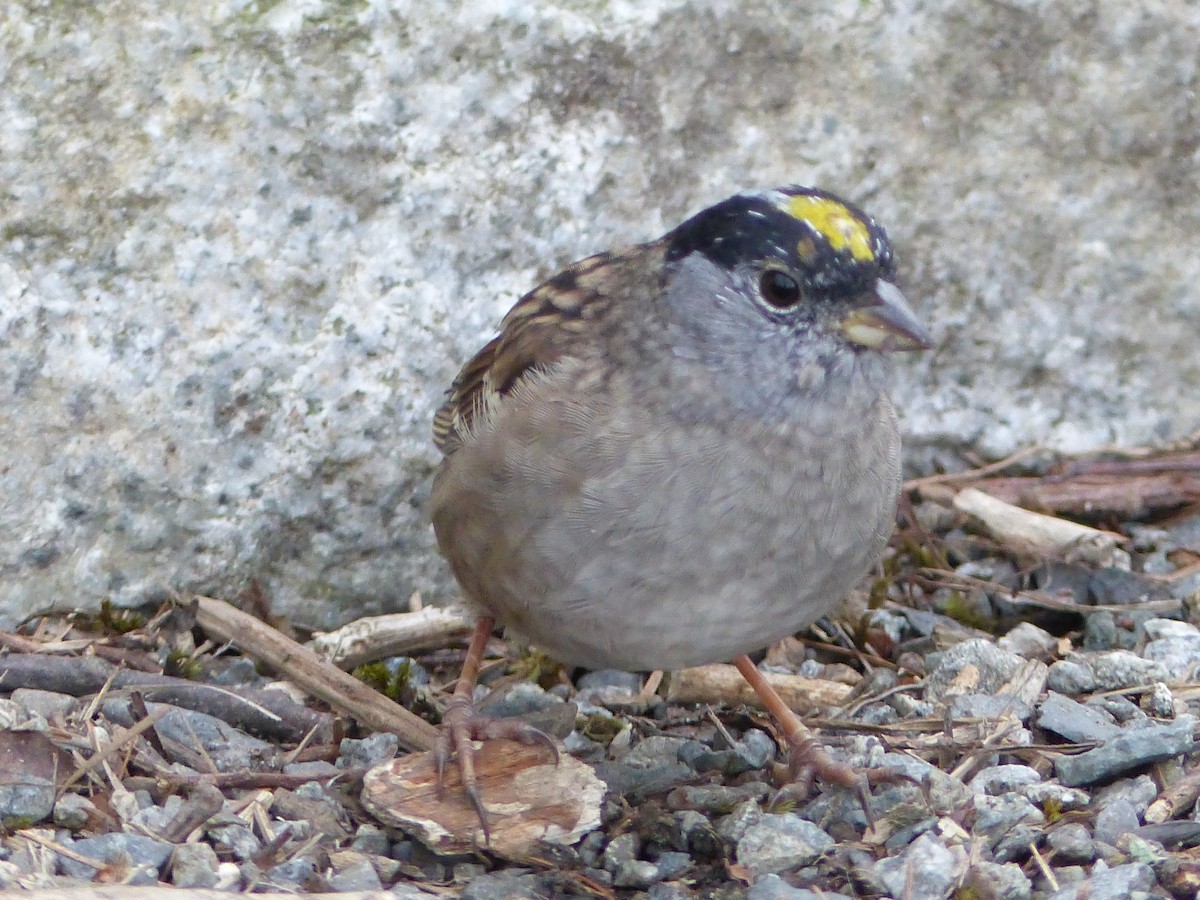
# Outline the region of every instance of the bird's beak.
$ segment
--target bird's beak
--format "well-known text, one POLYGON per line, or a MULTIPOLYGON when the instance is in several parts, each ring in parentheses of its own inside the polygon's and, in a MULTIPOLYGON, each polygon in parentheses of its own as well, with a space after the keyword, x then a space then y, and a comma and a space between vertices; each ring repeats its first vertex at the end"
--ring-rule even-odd
POLYGON ((856 308, 843 318, 840 324, 842 333, 850 342, 863 347, 883 351, 909 351, 930 349, 933 345, 932 337, 926 327, 920 322, 897 287, 889 282, 878 279, 868 299, 867 304, 856 308))

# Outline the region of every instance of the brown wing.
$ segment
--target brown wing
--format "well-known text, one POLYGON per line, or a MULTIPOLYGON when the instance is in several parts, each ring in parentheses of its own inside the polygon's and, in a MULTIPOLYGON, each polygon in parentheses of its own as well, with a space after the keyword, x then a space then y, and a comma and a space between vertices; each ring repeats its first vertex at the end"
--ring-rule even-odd
POLYGON ((507 314, 502 321, 499 335, 482 348, 462 369, 452 384, 446 401, 436 413, 433 425, 434 444, 447 456, 457 449, 480 413, 509 392, 521 377, 532 370, 543 368, 570 354, 588 328, 588 323, 602 313, 605 307, 599 287, 604 275, 600 270, 613 266, 644 248, 638 247, 624 253, 605 253, 592 256, 572 265, 524 296, 507 314))

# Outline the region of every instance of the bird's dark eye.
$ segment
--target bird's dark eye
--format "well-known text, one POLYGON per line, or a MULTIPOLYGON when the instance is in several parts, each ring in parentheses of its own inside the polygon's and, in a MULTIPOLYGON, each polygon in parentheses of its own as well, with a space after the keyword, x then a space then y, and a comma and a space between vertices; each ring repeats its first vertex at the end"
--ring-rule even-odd
POLYGON ((796 280, 783 271, 773 269, 764 273, 761 278, 760 287, 763 298, 770 304, 776 308, 785 309, 795 305, 801 298, 800 286, 796 280))

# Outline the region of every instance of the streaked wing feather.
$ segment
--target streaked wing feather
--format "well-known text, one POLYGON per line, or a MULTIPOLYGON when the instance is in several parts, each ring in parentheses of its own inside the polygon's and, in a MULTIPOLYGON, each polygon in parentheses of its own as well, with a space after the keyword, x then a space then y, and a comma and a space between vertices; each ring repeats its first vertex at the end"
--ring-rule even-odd
POLYGON ((450 455, 461 443, 482 411, 509 392, 523 375, 533 370, 547 367, 571 353, 588 327, 587 323, 599 313, 598 270, 613 264, 626 254, 609 252, 589 257, 572 265, 521 298, 502 320, 499 335, 486 344, 462 369, 452 384, 445 402, 434 415, 433 430, 435 444, 443 454, 450 455))

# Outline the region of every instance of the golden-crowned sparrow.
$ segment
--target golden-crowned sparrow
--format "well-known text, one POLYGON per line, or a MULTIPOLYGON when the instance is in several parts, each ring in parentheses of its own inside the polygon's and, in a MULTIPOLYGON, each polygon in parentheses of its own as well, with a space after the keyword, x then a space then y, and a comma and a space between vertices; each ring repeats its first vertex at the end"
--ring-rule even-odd
POLYGON ((484 728, 469 705, 479 657, 497 620, 564 663, 631 670, 670 669, 732 659, 782 722, 789 740, 822 773, 832 764, 745 657, 828 614, 880 556, 893 525, 900 475, 900 434, 888 394, 887 351, 927 349, 931 339, 894 284, 891 246, 882 228, 861 210, 825 191, 796 186, 738 195, 701 212, 656 241, 587 258, 567 268, 522 298, 504 318, 499 334, 465 365, 434 421, 435 442, 444 454, 430 501, 437 540, 480 622, 447 721, 440 763, 456 750, 466 789, 483 819, 468 743, 483 731, 530 739, 517 728, 484 728))

